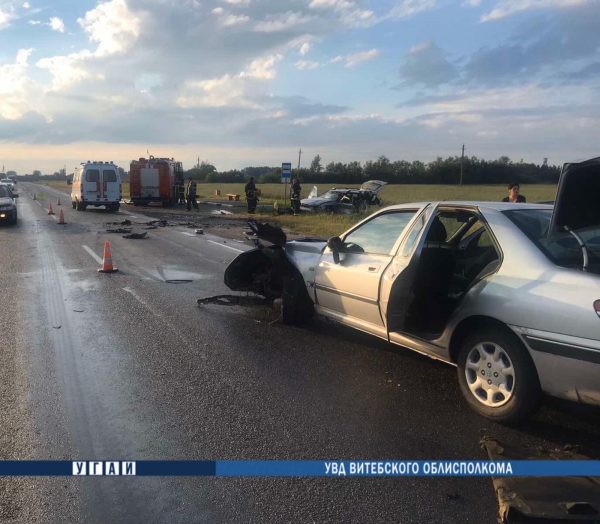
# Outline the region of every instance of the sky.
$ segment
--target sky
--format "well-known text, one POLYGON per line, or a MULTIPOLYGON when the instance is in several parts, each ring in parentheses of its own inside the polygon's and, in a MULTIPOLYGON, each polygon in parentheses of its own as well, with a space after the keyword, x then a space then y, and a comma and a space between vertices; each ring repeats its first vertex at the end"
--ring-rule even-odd
POLYGON ((23 174, 38 169, 47 174, 89 160, 113 160, 127 170, 130 160, 145 156, 174 157, 191 169, 198 159, 212 163, 220 170, 297 161, 300 147, 304 167, 319 153, 324 163, 374 160, 382 154, 393 160, 429 160, 459 154, 464 143, 466 155, 492 159, 505 155, 516 161, 557 164, 600 156, 600 0, 112 0, 99 2, 56 0, 0 0, 0 166, 23 174))

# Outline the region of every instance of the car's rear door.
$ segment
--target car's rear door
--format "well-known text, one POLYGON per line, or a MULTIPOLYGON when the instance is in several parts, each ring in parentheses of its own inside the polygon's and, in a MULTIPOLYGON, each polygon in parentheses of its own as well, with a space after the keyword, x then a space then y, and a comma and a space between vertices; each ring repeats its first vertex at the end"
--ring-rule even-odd
POLYGON ((385 323, 380 308, 380 288, 382 276, 389 265, 403 233, 416 214, 418 208, 388 211, 377 215, 364 222, 344 236, 339 263, 335 263, 333 254, 330 248, 326 248, 315 271, 315 291, 317 304, 324 314, 328 314, 348 323, 375 332, 384 329, 385 323))
POLYGON ((97 202, 101 195, 102 187, 100 174, 100 170, 97 168, 90 168, 85 170, 82 176, 83 197, 85 202, 97 202))
POLYGON ((120 191, 117 172, 116 173, 116 168, 103 168, 102 174, 103 199, 109 202, 115 202, 120 200, 120 191))

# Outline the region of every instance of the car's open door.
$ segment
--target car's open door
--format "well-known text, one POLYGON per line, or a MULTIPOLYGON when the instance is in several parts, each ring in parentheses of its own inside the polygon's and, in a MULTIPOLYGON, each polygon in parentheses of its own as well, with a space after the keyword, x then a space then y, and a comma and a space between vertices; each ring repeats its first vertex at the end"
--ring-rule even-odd
POLYGON ((373 216, 360 224, 341 238, 337 238, 337 248, 327 247, 324 251, 315 272, 315 293, 317 305, 322 313, 358 328, 387 338, 384 318, 381 312, 380 303, 382 277, 386 273, 405 230, 415 217, 420 208, 390 210, 373 216))

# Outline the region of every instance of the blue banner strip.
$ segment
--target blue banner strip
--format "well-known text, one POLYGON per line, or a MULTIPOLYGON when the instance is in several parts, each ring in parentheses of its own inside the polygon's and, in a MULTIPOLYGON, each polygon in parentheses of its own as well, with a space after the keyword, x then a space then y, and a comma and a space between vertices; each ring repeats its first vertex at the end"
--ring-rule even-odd
POLYGON ((0 461, 0 476, 181 476, 256 477, 481 477, 554 477, 573 476, 600 477, 600 460, 560 460, 468 461, 429 460, 425 461, 389 460, 318 461, 314 460, 301 461, 250 460, 190 461, 171 460, 157 461, 148 460, 130 461, 58 461, 30 460, 26 461, 0 461))

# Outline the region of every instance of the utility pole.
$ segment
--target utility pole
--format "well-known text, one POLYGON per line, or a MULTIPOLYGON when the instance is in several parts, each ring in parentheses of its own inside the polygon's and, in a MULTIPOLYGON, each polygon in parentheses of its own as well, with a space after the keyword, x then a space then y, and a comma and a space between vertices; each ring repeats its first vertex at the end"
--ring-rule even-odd
POLYGON ((463 143, 462 147, 462 151, 460 167, 460 184, 462 187, 463 183, 463 168, 464 156, 465 146, 463 143))
POLYGON ((298 162, 298 175, 299 177, 300 165, 301 161, 301 157, 302 151, 300 147, 299 151, 298 162))

